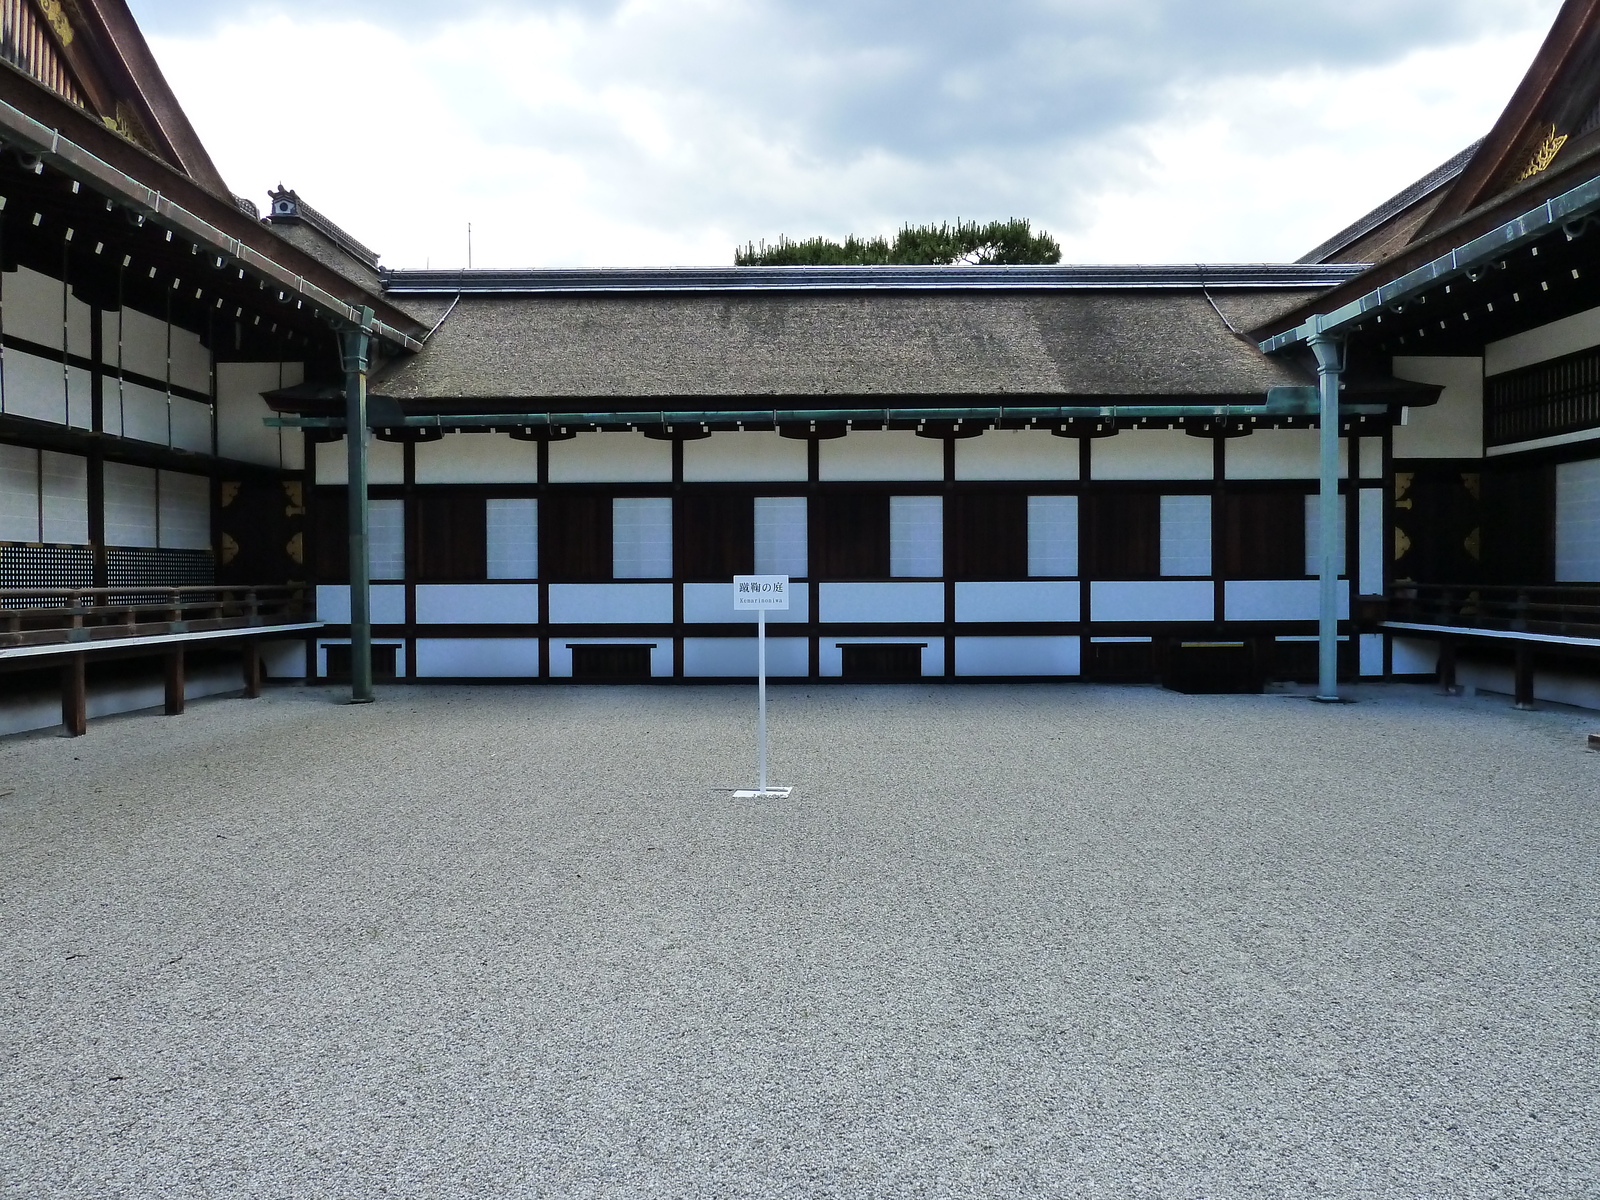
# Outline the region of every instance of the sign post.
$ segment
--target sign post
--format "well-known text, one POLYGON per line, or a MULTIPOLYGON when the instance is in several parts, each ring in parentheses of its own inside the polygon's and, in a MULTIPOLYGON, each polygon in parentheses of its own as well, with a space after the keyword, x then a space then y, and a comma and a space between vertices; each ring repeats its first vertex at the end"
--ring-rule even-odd
POLYGON ((768 610, 787 610, 789 606, 789 576, 752 575, 734 577, 734 608, 739 611, 756 610, 758 623, 757 653, 758 667, 758 788, 754 790, 739 790, 734 792, 735 798, 787 798, 793 789, 789 787, 769 787, 767 780, 766 681, 766 644, 765 615, 768 610))

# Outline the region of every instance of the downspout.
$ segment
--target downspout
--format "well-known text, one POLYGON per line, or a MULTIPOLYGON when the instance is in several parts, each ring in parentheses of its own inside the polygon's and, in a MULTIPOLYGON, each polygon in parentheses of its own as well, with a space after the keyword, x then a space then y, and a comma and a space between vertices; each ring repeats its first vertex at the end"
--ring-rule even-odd
POLYGON ((351 704, 371 703, 374 699, 372 682, 367 435, 367 381, 375 315, 369 306, 359 309, 359 324, 341 332, 343 366, 346 379, 346 414, 348 519, 351 652, 351 704))
POLYGON ((1345 364, 1343 339, 1317 331, 1307 341, 1316 358, 1319 383, 1319 515, 1320 537, 1319 666, 1317 700, 1334 704, 1341 700, 1338 689, 1338 635, 1341 562, 1339 471, 1340 417, 1339 394, 1345 364))

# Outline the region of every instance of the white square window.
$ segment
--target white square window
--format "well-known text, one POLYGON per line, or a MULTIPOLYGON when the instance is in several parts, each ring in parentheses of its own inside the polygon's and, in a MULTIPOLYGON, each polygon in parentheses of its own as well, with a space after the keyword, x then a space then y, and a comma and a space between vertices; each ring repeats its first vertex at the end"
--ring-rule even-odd
POLYGON ((667 497, 618 498, 613 501, 613 578, 618 579, 658 579, 671 577, 673 568, 672 524, 672 500, 667 497))
POLYGON ((754 565, 756 574, 772 574, 803 578, 808 575, 808 520, 807 499, 802 496, 790 497, 757 497, 754 501, 754 565))
POLYGON ((1034 577, 1075 577, 1078 573, 1078 498, 1074 496, 1028 496, 1028 574, 1034 577))
POLYGON ((486 503, 487 576, 491 579, 532 579, 538 577, 538 499, 523 499, 490 499, 486 503))
POLYGON ((925 578, 943 576, 943 498, 939 496, 892 496, 890 504, 890 528, 891 576, 925 578))
POLYGON ((1162 576, 1209 576, 1212 568, 1212 514, 1211 497, 1207 495, 1168 495, 1161 497, 1160 523, 1161 571, 1162 576))

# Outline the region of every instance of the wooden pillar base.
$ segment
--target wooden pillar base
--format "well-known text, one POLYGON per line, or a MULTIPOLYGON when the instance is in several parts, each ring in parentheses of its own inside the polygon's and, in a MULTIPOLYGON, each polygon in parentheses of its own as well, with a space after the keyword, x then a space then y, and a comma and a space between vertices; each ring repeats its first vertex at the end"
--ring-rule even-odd
POLYGON ((1462 690, 1457 679, 1457 666, 1456 647, 1453 641, 1444 638, 1440 643, 1437 672, 1438 676, 1440 695, 1459 696, 1462 690))
POLYGON ((169 716, 183 715, 186 705, 186 667, 184 650, 180 648, 168 652, 164 659, 165 691, 165 713, 169 716))
POLYGON ((246 698, 258 698, 262 695, 263 683, 262 666, 258 643, 254 639, 244 641, 242 647, 242 662, 244 689, 246 698))
POLYGON ((1515 700, 1514 707, 1519 710, 1531 710, 1535 707, 1534 684, 1534 656, 1528 649, 1518 648, 1515 657, 1515 700))
POLYGON ((87 698, 85 660, 84 654, 70 654, 62 666, 62 722, 67 736, 76 737, 85 735, 87 731, 87 698))

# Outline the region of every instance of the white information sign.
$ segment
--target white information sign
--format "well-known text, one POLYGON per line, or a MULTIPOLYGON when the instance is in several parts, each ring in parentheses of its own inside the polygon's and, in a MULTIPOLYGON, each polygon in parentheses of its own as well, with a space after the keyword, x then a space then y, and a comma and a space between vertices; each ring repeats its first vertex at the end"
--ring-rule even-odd
POLYGON ((787 610, 789 606, 789 577, 774 575, 750 575, 734 577, 734 601, 736 609, 765 609, 787 610))
POLYGON ((769 610, 788 610, 790 577, 773 575, 748 575, 733 578, 735 610, 757 610, 758 621, 758 789, 734 792, 736 798, 787 797, 793 790, 789 787, 769 787, 767 780, 766 687, 766 650, 765 613, 769 610))

